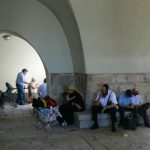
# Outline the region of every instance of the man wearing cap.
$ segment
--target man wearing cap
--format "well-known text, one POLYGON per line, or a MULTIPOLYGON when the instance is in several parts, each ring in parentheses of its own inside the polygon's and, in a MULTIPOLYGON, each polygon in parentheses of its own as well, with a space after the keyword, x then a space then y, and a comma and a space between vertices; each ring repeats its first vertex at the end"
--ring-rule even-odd
POLYGON ((150 103, 146 102, 148 103, 143 103, 143 101, 141 95, 140 97, 139 90, 135 88, 132 90, 133 97, 132 95, 132 102, 134 105, 138 113, 142 116, 144 121, 144 125, 147 127, 150 127, 150 124, 149 119, 147 114, 147 110, 150 106, 150 103))
POLYGON ((78 90, 73 86, 69 86, 67 90, 67 92, 66 96, 67 102, 61 105, 60 104, 59 110, 63 118, 63 120, 59 118, 58 121, 63 125, 64 122, 66 122, 68 126, 69 125, 73 124, 73 112, 76 112, 83 111, 85 106, 84 107, 84 102, 82 96, 78 90))
POLYGON ((118 100, 119 106, 120 120, 119 126, 124 126, 125 124, 125 112, 128 111, 132 112, 137 119, 137 111, 134 106, 132 98, 132 90, 128 89, 124 92, 122 92, 119 98, 119 102, 118 100))
POLYGON ((25 91, 24 90, 25 84, 29 84, 27 81, 26 83, 25 76, 28 71, 28 70, 24 68, 23 70, 22 68, 22 72, 19 72, 17 76, 16 83, 17 90, 18 92, 18 96, 16 102, 17 103, 20 105, 24 105, 25 103, 25 91))

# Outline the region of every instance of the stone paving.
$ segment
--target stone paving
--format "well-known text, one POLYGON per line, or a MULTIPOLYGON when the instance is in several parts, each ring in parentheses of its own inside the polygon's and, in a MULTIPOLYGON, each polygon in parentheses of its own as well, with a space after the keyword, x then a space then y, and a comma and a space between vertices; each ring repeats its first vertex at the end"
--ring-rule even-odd
POLYGON ((66 127, 62 127, 58 125, 52 126, 52 131, 46 131, 44 128, 40 129, 35 128, 36 119, 32 112, 32 105, 27 105, 21 106, 14 108, 8 105, 4 109, 0 110, 0 150, 150 150, 150 128, 140 127, 135 131, 129 131, 119 128, 116 133, 111 132, 109 128, 100 128, 96 130, 92 131, 88 129, 78 129, 77 127, 73 126, 66 127))

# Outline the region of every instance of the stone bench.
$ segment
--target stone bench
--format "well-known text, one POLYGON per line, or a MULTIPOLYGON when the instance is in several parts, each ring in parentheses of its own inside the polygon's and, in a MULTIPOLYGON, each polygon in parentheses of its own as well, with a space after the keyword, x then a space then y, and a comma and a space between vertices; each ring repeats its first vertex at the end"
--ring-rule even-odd
MULTIPOLYGON (((91 113, 88 109, 87 111, 81 112, 75 112, 74 115, 74 121, 76 125, 80 128, 90 128, 92 126, 93 122, 91 118, 91 113)), ((111 119, 109 114, 105 113, 99 113, 98 116, 98 121, 99 127, 106 127, 111 126, 111 119)), ((117 118, 119 118, 119 114, 117 111, 117 118)), ((118 122, 117 123, 118 125, 118 122)))
MULTIPOLYGON (((80 128, 90 128, 92 126, 93 122, 91 118, 91 114, 90 110, 87 110, 83 112, 75 112, 74 115, 74 121, 75 125, 76 125, 80 128)), ((105 113, 99 113, 98 116, 98 121, 99 127, 107 127, 111 126, 111 119, 109 114, 105 113)), ((141 116, 137 116, 139 117, 139 123, 142 124, 143 124, 143 118, 141 116)), ((117 122, 116 124, 120 123, 119 122, 120 116, 118 111, 117 114, 117 122)), ((150 109, 148 109, 148 112, 147 112, 150 120, 150 109)), ((126 112, 126 114, 130 113, 131 112, 126 112)))

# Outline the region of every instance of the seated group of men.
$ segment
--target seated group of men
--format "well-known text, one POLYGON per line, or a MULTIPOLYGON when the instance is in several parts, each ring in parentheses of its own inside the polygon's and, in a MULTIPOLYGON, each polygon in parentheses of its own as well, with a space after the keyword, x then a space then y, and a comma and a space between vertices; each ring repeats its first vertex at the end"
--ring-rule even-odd
MULTIPOLYGON (((108 84, 104 84, 101 88, 97 95, 97 96, 92 106, 92 119, 94 123, 91 128, 92 129, 96 129, 99 127, 97 118, 97 114, 101 112, 108 113, 110 114, 112 123, 111 125, 111 129, 113 132, 117 130, 116 129, 115 125, 117 121, 116 114, 117 111, 121 112, 120 113, 120 121, 119 126, 124 126, 125 120, 125 111, 130 111, 134 113, 137 116, 138 113, 143 117, 145 126, 150 128, 150 125, 148 117, 146 112, 150 105, 149 103, 147 103, 143 104, 143 102, 138 90, 136 89, 131 90, 129 89, 124 92, 120 95, 119 99, 117 102, 116 94, 110 89, 109 88, 108 84)), ((68 125, 74 124, 73 123, 73 112, 75 112, 84 111, 85 107, 83 98, 81 93, 73 86, 69 86, 65 92, 63 94, 63 103, 59 106, 58 106, 62 117, 57 118, 60 123, 60 124, 64 124, 64 122, 68 125)), ((138 121, 137 119, 137 123, 138 125, 138 121)))
MULTIPOLYGON (((94 122, 94 123, 91 128, 92 129, 97 129, 98 127, 97 114, 101 112, 108 113, 110 114, 112 123, 112 130, 113 132, 117 130, 116 129, 115 124, 117 120, 116 116, 116 112, 119 111, 120 115, 120 119, 119 126, 124 126, 125 120, 125 111, 130 111, 134 113, 137 116, 138 113, 142 116, 144 121, 144 125, 147 127, 150 127, 149 118, 148 120, 147 112, 146 112, 150 105, 150 103, 147 103, 143 104, 143 102, 138 90, 139 89, 135 89, 131 90, 129 89, 124 92, 120 95, 119 99, 117 102, 116 94, 111 90, 110 90, 108 85, 106 84, 104 84, 101 88, 100 93, 99 91, 92 107, 92 118, 94 122)), ((137 120, 137 125, 138 123, 138 118, 137 120)))

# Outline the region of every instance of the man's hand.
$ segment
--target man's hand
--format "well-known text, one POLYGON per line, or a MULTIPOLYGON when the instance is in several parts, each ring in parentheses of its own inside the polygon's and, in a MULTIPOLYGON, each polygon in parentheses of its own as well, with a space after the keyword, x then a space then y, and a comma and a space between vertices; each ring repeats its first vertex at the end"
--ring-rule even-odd
POLYGON ((95 101, 94 99, 93 103, 93 106, 97 106, 100 105, 99 101, 95 101))

